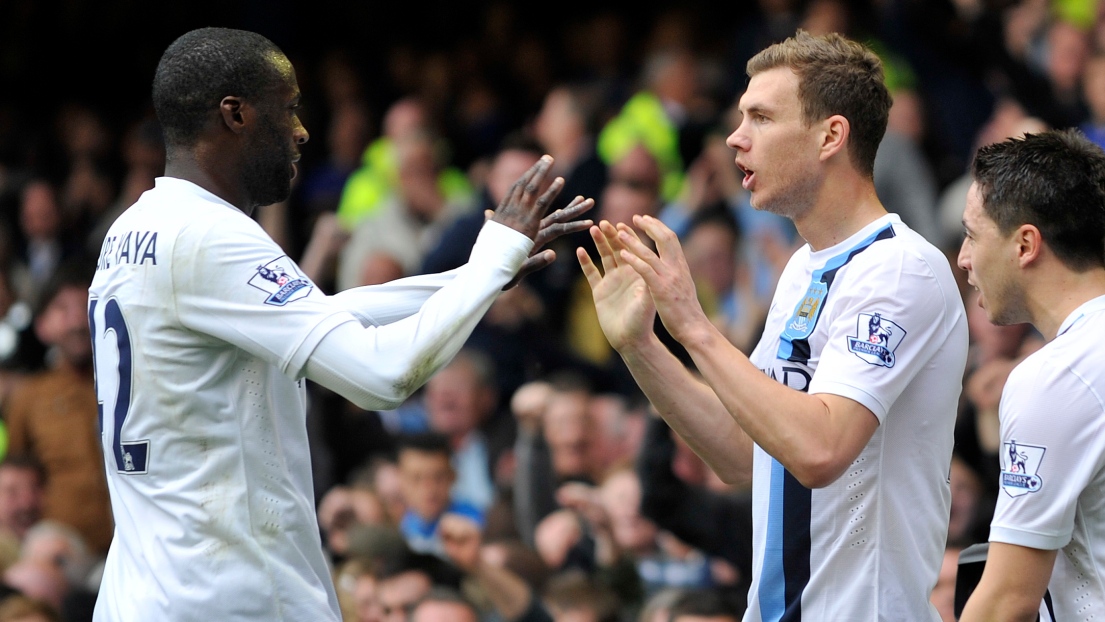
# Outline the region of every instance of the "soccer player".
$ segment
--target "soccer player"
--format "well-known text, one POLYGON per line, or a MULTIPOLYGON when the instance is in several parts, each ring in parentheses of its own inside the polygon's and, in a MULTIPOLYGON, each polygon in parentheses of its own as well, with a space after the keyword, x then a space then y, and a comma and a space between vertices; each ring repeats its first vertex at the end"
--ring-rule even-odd
POLYGON ((1020 363, 1008 377, 999 406, 1001 487, 990 531, 990 545, 984 571, 961 616, 964 621, 995 620, 1085 620, 1105 618, 1105 423, 1105 217, 1105 152, 1074 131, 1051 131, 982 147, 976 156, 963 221, 967 233, 957 262, 979 294, 979 303, 994 324, 1032 323, 1048 343, 1020 363))
POLYGON ((452 272, 324 296, 249 216, 254 208, 286 199, 306 132, 297 115, 300 94, 291 64, 274 43, 252 32, 203 28, 181 36, 163 53, 154 78, 153 101, 167 141, 166 174, 113 224, 105 239, 90 292, 89 308, 104 451, 116 529, 96 607, 96 620, 339 620, 339 609, 316 524, 305 423, 305 377, 327 386, 366 409, 395 408, 453 356, 499 292, 522 272, 551 262, 548 250, 530 256, 535 246, 577 226, 561 223, 591 204, 581 200, 541 221, 542 213, 563 183, 558 179, 540 193, 551 159, 543 159, 525 174, 480 233, 468 263, 452 272))
POLYGON ((876 149, 886 127, 890 103, 878 57, 865 47, 836 35, 817 37, 801 32, 764 50, 748 63, 750 82, 738 105, 743 119, 728 139, 755 207, 791 218, 807 244, 795 252, 780 278, 762 338, 749 358, 729 343, 704 314, 675 234, 656 219, 642 216, 635 223, 656 245, 655 252, 627 226, 604 222, 590 230, 600 250, 602 274, 583 252, 576 252, 593 291, 603 330, 659 413, 726 482, 753 479, 753 574, 745 620, 938 620, 929 598, 942 561, 950 506, 949 469, 956 409, 967 350, 966 316, 949 264, 941 253, 882 207, 873 188, 872 171, 876 149), (669 332, 686 348, 705 381, 699 381, 658 339, 651 328, 657 312, 669 332))

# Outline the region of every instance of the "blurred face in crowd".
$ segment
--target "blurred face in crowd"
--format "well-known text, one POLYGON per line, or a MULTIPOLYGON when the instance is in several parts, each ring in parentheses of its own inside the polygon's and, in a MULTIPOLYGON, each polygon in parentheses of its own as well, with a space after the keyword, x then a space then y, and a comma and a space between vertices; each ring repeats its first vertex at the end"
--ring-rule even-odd
POLYGON ((732 230, 721 224, 713 223, 703 223, 690 232, 684 244, 685 256, 692 275, 699 281, 707 284, 715 294, 720 295, 729 291, 734 285, 736 262, 735 248, 737 240, 732 230))
POLYGON ((28 529, 38 521, 41 515, 41 504, 42 492, 38 474, 32 469, 10 465, 0 468, 0 525, 22 540, 28 529))
POLYGON ((31 240, 41 240, 53 238, 57 233, 60 223, 60 210, 56 193, 50 185, 44 182, 32 182, 23 190, 20 214, 20 222, 24 235, 31 240))
POLYGON ((490 411, 494 403, 494 396, 489 388, 483 385, 475 369, 467 362, 461 359, 455 359, 453 363, 444 368, 432 377, 426 385, 425 402, 431 429, 451 437, 462 437, 476 428, 490 411))
POLYGON ((357 622, 383 622, 383 613, 377 595, 377 581, 371 574, 362 574, 354 579, 352 595, 355 610, 357 617, 357 622))
POLYGON ((88 300, 88 289, 80 286, 65 286, 58 291, 35 320, 36 333, 42 342, 59 349, 67 363, 76 368, 90 367, 92 352, 87 310, 88 300))
MULTIPOLYGON (((537 162, 540 156, 530 151, 515 149, 506 149, 497 155, 488 174, 487 181, 488 192, 493 202, 497 205, 506 197, 514 183, 537 162)), ((550 179, 545 183, 551 183, 550 179)))
POLYGON ((1087 64, 1083 76, 1083 92, 1084 98, 1091 112, 1093 120, 1098 123, 1105 123, 1105 55, 1093 57, 1087 64))
MULTIPOLYGON (((602 193, 599 205, 601 217, 613 223, 624 223, 633 227, 633 215, 656 215, 660 206, 660 169, 655 159, 642 145, 637 145, 610 168, 608 182, 602 193)), ((647 236, 640 234, 644 240, 650 240, 647 236)))
POLYGON ((559 144, 563 137, 575 137, 580 135, 584 132, 583 122, 576 110, 570 93, 567 89, 559 88, 549 92, 545 99, 541 110, 535 120, 534 129, 536 137, 542 144, 547 146, 559 144))
POLYGON ((743 187, 751 193, 751 204, 758 209, 795 219, 805 214, 814 204, 820 173, 818 131, 805 123, 798 95, 799 77, 789 69, 780 67, 762 72, 752 77, 739 105, 742 116, 740 124, 727 140, 728 145, 737 150, 736 163, 744 174, 743 187))
POLYGON ((431 590, 432 582, 428 575, 423 572, 411 570, 382 580, 377 584, 377 597, 379 605, 383 612, 383 622, 407 622, 409 614, 415 605, 420 600, 431 590))
POLYGON ((543 433, 550 449, 554 471, 558 477, 587 476, 591 474, 590 447, 593 428, 588 412, 589 396, 584 392, 556 392, 550 397, 543 419, 543 433))
POLYGON ((636 474, 630 470, 621 470, 607 478, 601 487, 600 492, 602 503, 610 517, 614 538, 619 547, 634 553, 645 553, 656 547, 657 526, 640 514, 641 486, 636 474))
POLYGON ((450 503, 450 489, 455 479, 455 473, 446 454, 409 449, 401 450, 399 457, 399 470, 401 490, 408 509, 425 520, 433 520, 442 514, 450 503))
POLYGON ((476 612, 469 606, 460 602, 455 602, 428 600, 419 604, 411 614, 410 622, 480 622, 476 612))

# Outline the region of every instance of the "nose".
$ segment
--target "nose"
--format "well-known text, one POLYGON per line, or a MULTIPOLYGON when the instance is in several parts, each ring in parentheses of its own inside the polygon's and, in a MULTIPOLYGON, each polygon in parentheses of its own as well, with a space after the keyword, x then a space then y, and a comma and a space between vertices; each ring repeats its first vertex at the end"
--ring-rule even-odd
POLYGON ((750 141, 747 135, 743 130, 744 126, 744 121, 742 120, 741 124, 732 132, 726 140, 726 143, 729 147, 738 151, 747 151, 750 146, 750 141))
POLYGON ((296 125, 293 131, 293 137, 296 143, 297 144, 301 145, 305 143, 309 140, 309 134, 302 122, 296 116, 296 125))
POLYGON ((970 257, 967 244, 968 240, 965 238, 962 243, 957 259, 957 263, 958 267, 966 271, 970 271, 970 257))

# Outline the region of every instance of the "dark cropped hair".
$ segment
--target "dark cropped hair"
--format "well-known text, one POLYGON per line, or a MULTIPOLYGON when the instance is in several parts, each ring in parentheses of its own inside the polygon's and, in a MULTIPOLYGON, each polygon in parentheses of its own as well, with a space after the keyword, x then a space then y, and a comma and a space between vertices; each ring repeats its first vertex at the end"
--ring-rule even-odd
POLYGON ((977 184, 984 211, 997 225, 1001 234, 1008 234, 1023 224, 1034 225, 1060 261, 1070 269, 1080 271, 1105 266, 1105 152, 1075 130, 1054 130, 1011 139, 980 148, 972 164, 972 174, 977 184))
POLYGON ((703 617, 719 617, 728 616, 735 620, 739 620, 743 616, 746 606, 743 598, 735 592, 716 589, 697 589, 686 591, 674 602, 669 610, 669 621, 678 622, 679 618, 684 616, 703 617))
POLYGON ((439 454, 451 459, 452 455, 452 450, 449 437, 443 434, 435 432, 422 432, 418 433, 406 434, 397 437, 397 453, 401 454, 405 450, 439 454))
POLYGON ((798 95, 804 119, 808 125, 838 114, 846 118, 850 126, 849 152, 854 166, 863 174, 872 177, 876 152, 886 131, 892 99, 885 84, 882 62, 876 54, 863 45, 835 33, 822 36, 814 36, 800 29, 796 35, 761 51, 747 63, 747 74, 752 77, 762 72, 781 67, 791 70, 799 77, 798 95))
POLYGON ((254 97, 275 86, 279 77, 272 60, 283 56, 281 50, 267 38, 253 32, 221 28, 203 28, 188 32, 170 44, 159 61, 153 83, 153 103, 168 146, 189 146, 195 143, 211 115, 225 96, 254 97))

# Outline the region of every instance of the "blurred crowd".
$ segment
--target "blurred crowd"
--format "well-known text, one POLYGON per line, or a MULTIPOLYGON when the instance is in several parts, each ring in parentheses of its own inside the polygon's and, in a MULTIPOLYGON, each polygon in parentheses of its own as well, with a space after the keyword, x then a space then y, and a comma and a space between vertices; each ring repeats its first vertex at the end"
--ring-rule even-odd
MULTIPOLYGON (((578 195, 596 198, 593 218, 628 223, 635 214, 657 215, 680 235, 704 307, 737 347, 749 353, 758 340, 778 275, 800 241, 789 221, 751 208, 725 138, 737 125, 735 105, 745 84, 744 64, 754 53, 802 28, 814 33, 837 31, 870 44, 882 57, 895 106, 875 166, 875 185, 886 208, 954 258, 961 242, 968 164, 978 146, 1050 127, 1075 127, 1105 146, 1105 5, 1086 0, 759 0, 708 41, 695 10, 659 11, 646 22, 601 9, 568 22, 556 37, 532 36, 509 3, 482 4, 477 31, 446 47, 394 45, 371 69, 339 41, 310 55, 288 48, 304 92, 304 122, 311 133, 289 201, 260 209, 254 216, 316 284, 328 293, 464 264, 487 210, 496 207, 516 178, 547 152, 566 181, 559 205, 578 195)), ((703 615, 739 621, 751 572, 750 496, 718 479, 653 413, 602 334, 573 249, 592 247, 587 234, 559 241, 557 262, 499 298, 459 356, 398 410, 365 412, 316 385, 309 385, 309 421, 319 522, 345 616, 351 622, 416 620, 658 622, 703 615)), ((100 444, 86 311, 88 286, 106 228, 164 171, 160 129, 149 111, 121 120, 78 98, 59 102, 49 123, 13 124, 25 93, 0 93, 0 436, 0 622, 87 621, 113 528, 100 444)), ((957 558, 964 546, 985 541, 998 484, 998 402, 1009 370, 1042 343, 1030 326, 992 326, 963 282, 972 344, 957 423, 947 561, 932 599, 950 621, 957 558)))

